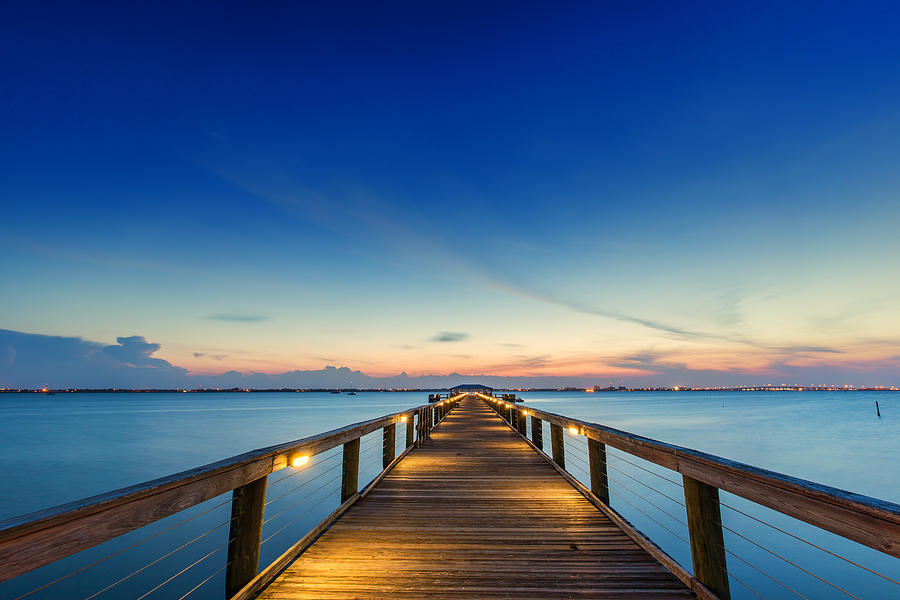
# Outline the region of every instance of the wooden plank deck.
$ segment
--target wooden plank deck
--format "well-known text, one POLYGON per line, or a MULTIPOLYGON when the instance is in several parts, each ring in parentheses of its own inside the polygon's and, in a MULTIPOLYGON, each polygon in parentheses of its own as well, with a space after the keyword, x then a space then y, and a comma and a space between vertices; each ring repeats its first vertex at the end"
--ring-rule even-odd
POLYGON ((638 546, 580 494, 479 400, 469 397, 432 432, 432 438, 405 458, 365 498, 356 504, 258 596, 265 599, 476 598, 569 598, 666 599, 695 598, 694 594, 638 546))

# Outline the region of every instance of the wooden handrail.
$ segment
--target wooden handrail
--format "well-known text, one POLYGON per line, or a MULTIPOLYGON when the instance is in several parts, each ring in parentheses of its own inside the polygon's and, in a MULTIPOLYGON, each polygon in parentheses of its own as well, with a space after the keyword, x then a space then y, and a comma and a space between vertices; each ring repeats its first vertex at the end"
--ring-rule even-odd
POLYGON ((190 470, 6 520, 0 522, 0 581, 4 581, 98 544, 248 484, 289 465, 296 456, 313 456, 395 423, 406 415, 408 423, 418 411, 433 412, 435 404, 424 404, 409 409, 293 441, 255 450, 190 470))
POLYGON ((545 411, 518 403, 517 410, 524 410, 535 419, 544 420, 563 429, 576 428, 582 435, 714 487, 731 493, 900 559, 900 505, 890 502, 756 467, 692 449, 662 442, 602 425, 545 411))

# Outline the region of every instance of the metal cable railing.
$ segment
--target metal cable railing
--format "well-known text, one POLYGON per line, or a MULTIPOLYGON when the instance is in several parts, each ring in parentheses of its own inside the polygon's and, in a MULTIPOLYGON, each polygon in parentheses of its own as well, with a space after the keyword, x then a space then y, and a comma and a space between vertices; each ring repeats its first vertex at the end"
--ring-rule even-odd
POLYGON ((852 565, 867 572, 894 584, 900 586, 900 581, 899 581, 838 554, 820 546, 802 537, 798 536, 729 505, 723 502, 719 501, 719 505, 752 520, 773 530, 781 533, 791 538, 823 552, 848 564, 852 565))
POLYGON ((135 600, 142 600, 151 594, 202 562, 220 550, 237 540, 236 538, 232 538, 217 547, 199 559, 190 564, 140 596, 135 600))
POLYGON ((186 548, 215 531, 231 523, 234 519, 234 517, 210 529, 198 536, 155 559, 136 570, 110 584, 91 595, 86 597, 84 600, 91 600, 126 581, 132 577, 144 571, 150 567, 160 562, 166 558, 186 548))
POLYGON ((63 581, 94 566, 102 563, 129 550, 130 550, 188 523, 218 508, 231 503, 231 497, 201 512, 142 539, 92 562, 55 579, 14 598, 13 600, 21 600, 63 581))

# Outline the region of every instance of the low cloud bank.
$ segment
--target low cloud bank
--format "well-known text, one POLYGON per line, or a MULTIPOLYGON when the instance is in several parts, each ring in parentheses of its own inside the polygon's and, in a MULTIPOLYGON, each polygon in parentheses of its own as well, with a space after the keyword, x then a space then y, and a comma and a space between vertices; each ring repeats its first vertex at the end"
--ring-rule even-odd
POLYGON ((175 387, 190 379, 187 370, 151 355, 160 349, 160 345, 147 342, 143 336, 118 337, 115 345, 107 345, 78 338, 32 334, 0 329, 0 387, 13 388, 33 388, 48 386, 56 388, 75 387, 98 388, 121 387, 147 388, 160 387, 175 387))
MULTIPOLYGON (((296 370, 278 374, 227 372, 217 375, 190 375, 186 369, 152 356, 161 346, 137 335, 117 337, 117 344, 107 345, 74 337, 40 335, 0 329, 0 388, 37 388, 45 386, 56 388, 336 388, 440 388, 473 381, 497 387, 547 387, 605 385, 610 381, 610 375, 556 376, 505 376, 456 373, 410 376, 403 372, 396 376, 376 377, 345 367, 328 366, 318 370, 296 370)), ((689 369, 683 365, 665 364, 652 355, 635 354, 622 357, 618 364, 626 374, 640 368, 647 375, 624 377, 624 384, 630 386, 673 385, 751 385, 769 383, 888 385, 900 385, 900 355, 879 361, 853 365, 793 366, 784 362, 775 364, 764 372, 744 372, 689 369)), ((612 380, 618 386, 620 377, 612 380)))

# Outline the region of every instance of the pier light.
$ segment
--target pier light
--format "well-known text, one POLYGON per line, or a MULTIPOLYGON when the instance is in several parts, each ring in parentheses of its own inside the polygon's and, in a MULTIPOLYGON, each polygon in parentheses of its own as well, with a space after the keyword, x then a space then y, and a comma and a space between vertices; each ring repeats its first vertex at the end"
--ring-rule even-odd
POLYGON ((402 424, 403 423, 407 421, 407 417, 404 415, 405 416, 401 416, 399 420, 402 424))
POLYGON ((293 458, 291 462, 291 467, 299 467, 304 465, 308 463, 310 458, 307 454, 303 456, 298 456, 293 458))
POLYGON ((568 429, 569 433, 574 436, 579 436, 580 432, 578 428, 571 425, 568 429))
POLYGON ((527 410, 523 410, 522 412, 523 416, 527 417, 528 415, 529 414, 527 410))

